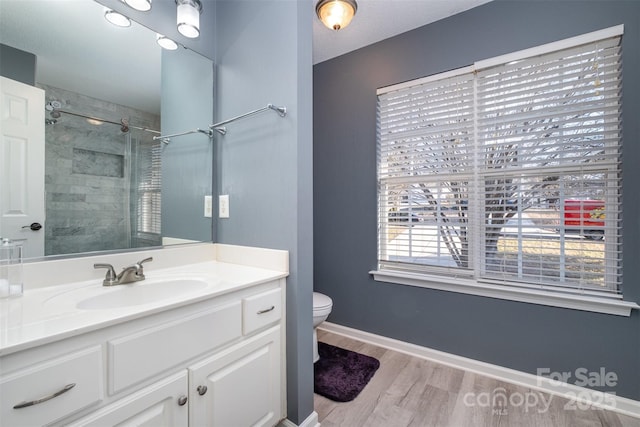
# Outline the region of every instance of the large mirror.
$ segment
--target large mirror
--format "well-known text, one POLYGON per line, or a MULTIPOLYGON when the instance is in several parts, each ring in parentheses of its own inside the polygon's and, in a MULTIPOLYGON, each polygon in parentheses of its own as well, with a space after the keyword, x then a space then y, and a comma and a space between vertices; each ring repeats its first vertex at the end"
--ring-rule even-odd
POLYGON ((204 135, 195 135, 173 140, 168 145, 153 137, 205 126, 212 120, 213 63, 207 59, 181 46, 175 51, 164 51, 156 42, 156 33, 134 22, 127 28, 115 27, 104 19, 104 6, 92 1, 36 0, 1 0, 0 5, 0 42, 3 46, 3 71, 14 57, 6 55, 12 48, 35 56, 35 86, 45 92, 41 107, 44 144, 43 192, 37 185, 19 185, 20 176, 35 177, 39 171, 28 170, 30 159, 37 158, 30 147, 23 166, 7 142, 3 147, 3 166, 9 166, 0 176, 2 221, 0 235, 24 242, 26 259, 101 251, 124 250, 175 243, 211 240, 211 218, 204 218, 202 210, 203 195, 211 194, 211 141, 204 135), (25 199, 45 200, 42 212, 37 212, 37 204, 25 199), (9 208, 17 199, 29 212, 9 208), (203 163, 195 170, 193 160, 203 163), (191 112, 184 106, 196 106, 191 112), (171 179, 165 179, 166 173, 172 174, 171 179))

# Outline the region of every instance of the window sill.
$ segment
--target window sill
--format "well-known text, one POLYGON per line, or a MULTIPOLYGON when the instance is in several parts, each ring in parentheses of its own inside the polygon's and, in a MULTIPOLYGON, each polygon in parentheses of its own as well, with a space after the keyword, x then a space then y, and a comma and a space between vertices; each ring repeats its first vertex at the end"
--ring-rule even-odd
POLYGON ((629 317, 633 309, 640 309, 639 305, 633 302, 610 298, 598 297, 563 293, 479 283, 471 279, 456 278, 391 271, 374 270, 369 272, 373 277, 377 281, 427 288, 493 298, 564 308, 629 317))

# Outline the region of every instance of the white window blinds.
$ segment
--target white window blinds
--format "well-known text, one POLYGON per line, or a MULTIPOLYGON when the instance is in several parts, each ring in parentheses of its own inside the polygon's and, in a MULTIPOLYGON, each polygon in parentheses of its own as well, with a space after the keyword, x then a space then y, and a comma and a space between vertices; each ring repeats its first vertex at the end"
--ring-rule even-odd
POLYGON ((161 233, 161 177, 162 149, 160 141, 145 141, 138 142, 137 149, 139 152, 138 158, 142 159, 137 166, 137 186, 135 194, 136 198, 136 235, 138 239, 144 239, 148 241, 158 241, 161 233))
POLYGON ((467 268, 469 260, 466 233, 466 214, 469 186, 473 173, 474 85, 472 73, 463 74, 379 95, 379 165, 378 169, 380 233, 379 238, 381 261, 467 268))
POLYGON ((485 68, 474 67, 378 90, 378 174, 379 268, 435 272, 446 268, 446 274, 474 276, 478 280, 513 285, 618 292, 621 284, 621 67, 620 36, 584 41, 554 50, 527 51, 525 57, 510 56, 508 62, 484 61, 485 68))
POLYGON ((620 224, 620 94, 621 90, 620 37, 615 37, 479 71, 477 75, 477 136, 484 220, 482 230, 485 250, 480 252, 483 277, 543 284, 558 284, 574 287, 617 290, 620 280, 619 258, 620 224))

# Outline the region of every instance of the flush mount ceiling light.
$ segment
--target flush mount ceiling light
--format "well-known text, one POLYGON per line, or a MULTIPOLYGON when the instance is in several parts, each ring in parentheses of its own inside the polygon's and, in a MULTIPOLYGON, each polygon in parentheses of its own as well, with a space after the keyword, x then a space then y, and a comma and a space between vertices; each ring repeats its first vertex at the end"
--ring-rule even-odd
POLYGON ((152 0, 123 0, 125 4, 126 4, 132 8, 139 11, 148 11, 151 9, 152 5, 152 0))
POLYGON ((357 11, 357 4, 355 0, 319 0, 316 6, 316 13, 321 22, 328 28, 336 31, 348 26, 357 11))
POLYGON ((175 0, 177 7, 177 27, 179 32, 186 37, 191 38, 196 38, 200 35, 199 28, 199 20, 202 9, 202 3, 198 0, 175 0))
POLYGON ((109 9, 105 9, 104 15, 106 20, 112 24, 121 27, 128 27, 132 24, 129 18, 119 13, 109 9))
POLYGON ((159 34, 156 35, 156 40, 158 44, 159 45, 163 48, 167 50, 175 50, 178 48, 178 44, 174 41, 163 35, 159 34))

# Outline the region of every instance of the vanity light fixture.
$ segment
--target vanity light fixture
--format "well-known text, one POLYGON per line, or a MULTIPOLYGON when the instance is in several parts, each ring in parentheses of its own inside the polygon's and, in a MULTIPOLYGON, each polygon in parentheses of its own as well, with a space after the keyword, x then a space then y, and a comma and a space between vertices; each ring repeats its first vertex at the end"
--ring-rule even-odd
POLYGON ((163 49, 170 50, 177 50, 178 46, 178 44, 174 41, 163 35, 159 34, 156 35, 156 40, 159 46, 160 45, 163 49))
POLYGON ((321 22, 328 28, 336 31, 348 26, 353 18, 357 10, 357 4, 355 0, 319 0, 316 6, 316 13, 321 22))
POLYGON ((129 18, 117 12, 110 9, 105 9, 104 15, 106 20, 112 24, 121 27, 127 27, 131 26, 131 22, 129 18))
POLYGON ((152 0, 123 0, 125 4, 126 4, 130 7, 136 10, 145 12, 150 10, 152 6, 152 0))
POLYGON ((202 3, 198 0, 175 0, 177 7, 177 27, 179 32, 186 37, 191 38, 196 38, 200 35, 199 26, 200 15, 202 11, 202 3))

